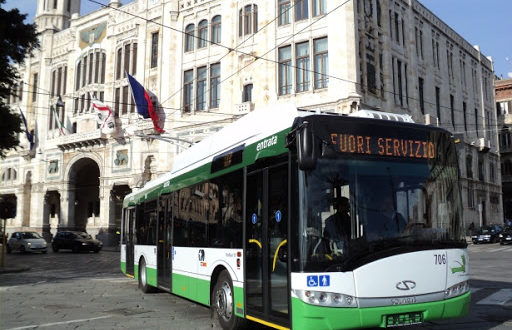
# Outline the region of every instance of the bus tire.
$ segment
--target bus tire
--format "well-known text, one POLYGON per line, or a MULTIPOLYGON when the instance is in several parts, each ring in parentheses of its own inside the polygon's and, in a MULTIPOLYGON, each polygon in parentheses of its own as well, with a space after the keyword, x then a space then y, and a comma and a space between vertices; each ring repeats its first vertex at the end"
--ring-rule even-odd
POLYGON ((234 294, 232 281, 227 270, 222 270, 218 277, 211 295, 211 305, 212 317, 215 321, 216 319, 223 330, 230 330, 241 329, 245 324, 245 320, 235 315, 234 310, 235 305, 234 300, 234 294))
POLYGON ((145 260, 144 258, 141 258, 139 264, 139 268, 138 281, 140 290, 144 293, 150 293, 155 292, 155 288, 147 284, 147 272, 145 260))

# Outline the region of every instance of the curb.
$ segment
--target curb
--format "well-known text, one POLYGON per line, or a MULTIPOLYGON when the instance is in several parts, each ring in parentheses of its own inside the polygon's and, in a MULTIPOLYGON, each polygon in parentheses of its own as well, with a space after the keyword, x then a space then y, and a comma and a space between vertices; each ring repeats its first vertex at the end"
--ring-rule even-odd
POLYGON ((7 273, 17 273, 27 271, 31 269, 30 267, 0 267, 0 274, 7 273))

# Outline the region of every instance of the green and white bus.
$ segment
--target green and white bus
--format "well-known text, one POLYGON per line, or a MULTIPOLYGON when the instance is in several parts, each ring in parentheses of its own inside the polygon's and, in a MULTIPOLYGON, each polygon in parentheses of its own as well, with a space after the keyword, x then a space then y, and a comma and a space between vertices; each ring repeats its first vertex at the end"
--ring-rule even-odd
POLYGON ((440 128, 415 124, 403 116, 367 111, 351 116, 303 111, 289 104, 254 111, 176 156, 172 171, 146 184, 143 188, 128 195, 124 200, 121 242, 121 270, 127 276, 136 278, 143 292, 159 289, 211 307, 213 315, 224 329, 239 329, 247 319, 278 329, 337 329, 371 327, 393 327, 462 316, 468 312, 470 299, 467 245, 463 235, 463 223, 455 141, 449 132, 440 128), (376 119, 380 116, 395 120, 376 119))

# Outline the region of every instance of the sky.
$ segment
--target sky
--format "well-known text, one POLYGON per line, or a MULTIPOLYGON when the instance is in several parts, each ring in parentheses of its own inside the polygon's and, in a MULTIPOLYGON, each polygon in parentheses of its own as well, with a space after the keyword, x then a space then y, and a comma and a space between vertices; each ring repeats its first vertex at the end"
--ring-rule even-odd
MULTIPOLYGON (((498 77, 512 78, 512 0, 418 0, 472 45, 479 45, 484 55, 492 57, 495 73, 498 77)), ((36 9, 36 0, 6 0, 4 8, 8 9, 16 7, 23 13, 28 13, 28 20, 32 22, 36 9)), ((82 0, 81 9, 81 16, 100 8, 101 6, 88 0, 82 0)), ((110 0, 94 0, 107 4, 110 0)), ((120 0, 125 4, 136 0, 120 0)))

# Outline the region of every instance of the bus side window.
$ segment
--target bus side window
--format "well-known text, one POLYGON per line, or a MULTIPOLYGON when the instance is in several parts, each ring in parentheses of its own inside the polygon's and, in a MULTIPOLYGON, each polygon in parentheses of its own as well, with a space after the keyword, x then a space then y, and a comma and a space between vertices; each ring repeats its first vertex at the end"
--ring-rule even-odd
POLYGON ((242 248, 242 188, 242 182, 243 176, 240 170, 212 180, 211 185, 216 187, 216 194, 211 202, 216 206, 214 208, 215 212, 209 219, 209 245, 213 247, 238 248, 242 248))

